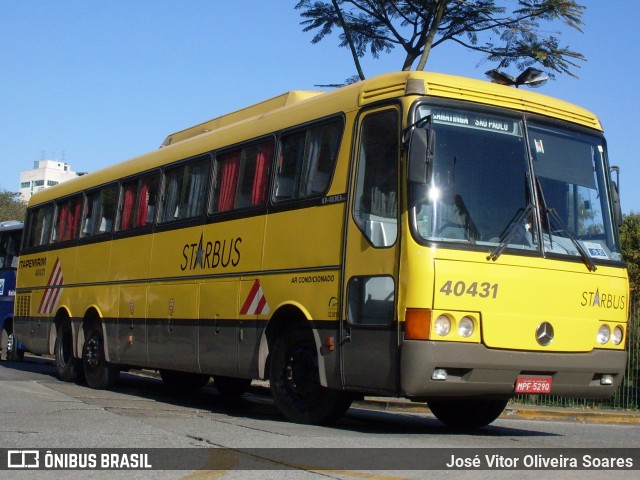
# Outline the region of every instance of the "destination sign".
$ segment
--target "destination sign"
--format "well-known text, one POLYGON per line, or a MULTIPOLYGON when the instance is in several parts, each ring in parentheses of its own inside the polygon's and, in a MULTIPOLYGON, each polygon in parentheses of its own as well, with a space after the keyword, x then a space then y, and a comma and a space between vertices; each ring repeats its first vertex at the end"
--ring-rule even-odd
POLYGON ((487 130, 494 132, 521 136, 521 131, 519 122, 511 119, 457 110, 434 109, 432 113, 432 119, 434 123, 449 124, 477 129, 487 130))

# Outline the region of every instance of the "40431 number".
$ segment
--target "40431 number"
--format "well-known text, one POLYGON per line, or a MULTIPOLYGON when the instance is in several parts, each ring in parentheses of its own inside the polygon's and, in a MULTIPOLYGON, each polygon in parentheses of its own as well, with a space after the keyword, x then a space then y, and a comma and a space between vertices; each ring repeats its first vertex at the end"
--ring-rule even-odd
POLYGON ((452 295, 460 297, 460 296, 469 295, 473 297, 488 298, 497 298, 499 287, 499 283, 492 284, 489 282, 473 282, 468 284, 463 281, 455 281, 449 280, 444 283, 440 289, 440 292, 448 296, 452 295))

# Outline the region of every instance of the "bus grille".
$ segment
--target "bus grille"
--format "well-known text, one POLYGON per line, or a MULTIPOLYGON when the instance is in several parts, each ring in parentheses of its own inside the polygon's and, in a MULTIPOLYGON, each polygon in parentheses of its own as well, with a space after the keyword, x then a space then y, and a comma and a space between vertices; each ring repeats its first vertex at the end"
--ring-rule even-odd
POLYGON ((15 303, 15 317, 30 317, 31 294, 27 294, 25 295, 17 295, 15 303))

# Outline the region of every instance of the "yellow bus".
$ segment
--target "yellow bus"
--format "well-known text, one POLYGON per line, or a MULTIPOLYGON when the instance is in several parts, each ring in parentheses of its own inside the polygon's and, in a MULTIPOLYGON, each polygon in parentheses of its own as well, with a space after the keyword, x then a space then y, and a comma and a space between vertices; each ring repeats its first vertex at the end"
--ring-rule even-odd
POLYGON ((69 381, 83 377, 91 388, 110 388, 120 371, 133 366, 159 370, 168 387, 183 390, 201 387, 212 378, 221 395, 238 396, 256 379, 268 379, 276 406, 289 421, 318 424, 343 416, 354 397, 382 395, 427 402, 437 418, 453 427, 480 427, 495 421, 513 395, 523 393, 608 398, 621 382, 625 364, 629 291, 617 230, 621 219, 616 183, 612 181, 601 124, 593 114, 576 106, 532 92, 469 79, 422 72, 390 73, 329 92, 291 92, 167 136, 158 150, 34 194, 28 206, 16 297, 15 333, 30 352, 54 355, 59 378, 69 381))

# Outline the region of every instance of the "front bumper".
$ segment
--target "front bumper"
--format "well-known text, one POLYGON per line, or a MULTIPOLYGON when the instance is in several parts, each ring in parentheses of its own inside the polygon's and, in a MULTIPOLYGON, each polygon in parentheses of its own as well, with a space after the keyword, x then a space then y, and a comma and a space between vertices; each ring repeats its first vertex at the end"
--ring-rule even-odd
POLYGON ((512 396, 517 378, 521 375, 552 376, 551 394, 575 398, 605 399, 612 395, 622 381, 628 354, 621 350, 596 350, 586 353, 568 353, 530 352, 490 349, 481 344, 423 341, 404 341, 401 350, 401 387, 403 395, 410 397, 512 396), (447 369, 447 380, 431 380, 435 369, 447 369), (612 385, 602 385, 600 381, 602 375, 613 375, 612 385))

